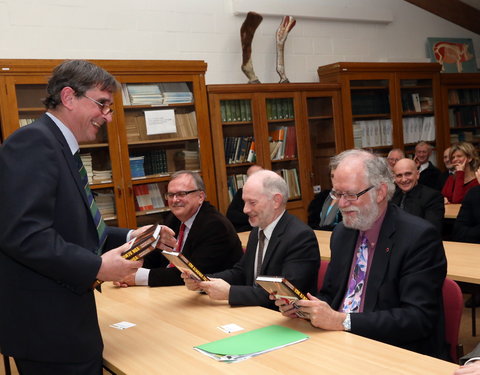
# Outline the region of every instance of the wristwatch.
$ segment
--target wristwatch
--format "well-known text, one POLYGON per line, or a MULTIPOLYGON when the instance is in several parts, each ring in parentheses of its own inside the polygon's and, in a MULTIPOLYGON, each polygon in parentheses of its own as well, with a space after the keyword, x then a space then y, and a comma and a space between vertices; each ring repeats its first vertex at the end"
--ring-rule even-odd
POLYGON ((348 331, 347 332, 351 331, 351 322, 350 313, 348 313, 347 312, 346 317, 342 323, 343 327, 344 327, 344 331, 348 331))

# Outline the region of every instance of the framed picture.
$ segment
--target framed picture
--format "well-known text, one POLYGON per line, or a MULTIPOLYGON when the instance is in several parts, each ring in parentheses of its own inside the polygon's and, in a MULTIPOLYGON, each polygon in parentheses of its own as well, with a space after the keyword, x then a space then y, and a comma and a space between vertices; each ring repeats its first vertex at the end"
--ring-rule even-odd
POLYGON ((472 39, 466 38, 437 38, 429 37, 427 40, 427 52, 432 62, 439 62, 442 66, 442 72, 452 73, 473 72, 477 72, 476 62, 472 39))

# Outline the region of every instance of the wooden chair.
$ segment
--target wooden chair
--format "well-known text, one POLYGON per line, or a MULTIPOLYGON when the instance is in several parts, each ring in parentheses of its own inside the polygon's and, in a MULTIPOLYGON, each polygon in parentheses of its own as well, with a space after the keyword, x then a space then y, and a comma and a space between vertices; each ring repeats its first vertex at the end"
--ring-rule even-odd
POLYGON ((463 356, 463 346, 458 342, 460 326, 464 305, 462 292, 458 284, 453 280, 446 278, 443 285, 442 291, 444 308, 445 322, 445 336, 450 348, 450 355, 453 362, 458 363, 460 357, 463 356))

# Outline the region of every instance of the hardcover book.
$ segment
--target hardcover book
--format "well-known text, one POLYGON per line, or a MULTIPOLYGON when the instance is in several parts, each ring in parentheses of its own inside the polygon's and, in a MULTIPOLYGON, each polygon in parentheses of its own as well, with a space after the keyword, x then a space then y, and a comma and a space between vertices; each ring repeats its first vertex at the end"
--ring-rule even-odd
POLYGON ((162 251, 162 254, 181 272, 185 272, 189 274, 193 279, 200 281, 209 281, 208 277, 206 276, 196 267, 181 253, 173 251, 162 251))
MULTIPOLYGON (((308 298, 289 281, 285 278, 280 276, 265 276, 261 275, 256 278, 256 283, 277 299, 282 299, 288 304, 292 304, 301 299, 306 300, 308 298)), ((306 317, 299 311, 297 311, 297 316, 302 317, 306 317)))

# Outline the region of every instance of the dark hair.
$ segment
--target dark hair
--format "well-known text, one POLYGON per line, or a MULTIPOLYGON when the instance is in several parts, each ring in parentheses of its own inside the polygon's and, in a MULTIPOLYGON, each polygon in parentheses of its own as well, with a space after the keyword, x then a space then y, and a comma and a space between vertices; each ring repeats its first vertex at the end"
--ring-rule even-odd
POLYGON ((119 85, 115 78, 109 73, 102 68, 86 60, 66 60, 56 67, 54 69, 47 85, 47 95, 43 102, 47 109, 54 109, 61 103, 61 99, 60 95, 63 88, 70 87, 74 90, 77 96, 83 96, 85 92, 93 88, 97 87, 102 91, 106 90, 112 93, 116 91, 119 85))

